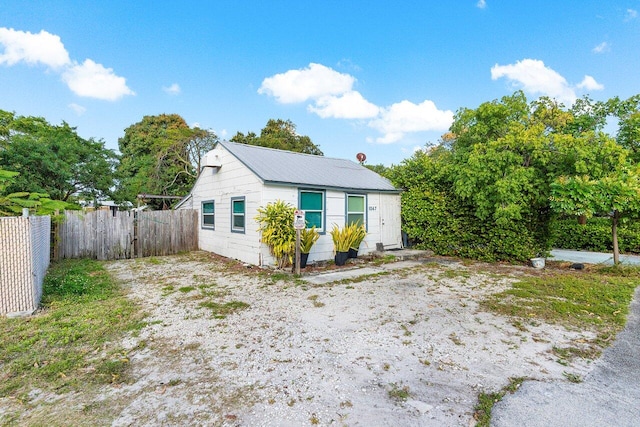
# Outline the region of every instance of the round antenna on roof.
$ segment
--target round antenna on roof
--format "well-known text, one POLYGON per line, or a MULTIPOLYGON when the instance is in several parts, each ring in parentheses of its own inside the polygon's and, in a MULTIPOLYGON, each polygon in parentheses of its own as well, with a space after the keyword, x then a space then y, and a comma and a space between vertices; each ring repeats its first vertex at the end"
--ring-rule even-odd
POLYGON ((361 153, 357 153, 356 157, 359 162, 363 164, 366 159, 366 155, 364 153, 360 152, 361 153))

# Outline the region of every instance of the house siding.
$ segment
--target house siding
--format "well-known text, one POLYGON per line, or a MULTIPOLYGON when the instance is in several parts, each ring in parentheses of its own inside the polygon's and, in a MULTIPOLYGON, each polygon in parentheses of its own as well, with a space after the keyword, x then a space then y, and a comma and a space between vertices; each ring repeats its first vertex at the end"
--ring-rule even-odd
POLYGON ((204 168, 192 192, 191 202, 181 208, 192 207, 197 210, 202 222, 201 202, 213 200, 215 204, 215 229, 201 229, 199 235, 199 248, 248 263, 256 265, 261 264, 261 245, 259 239, 258 226, 254 219, 262 202, 262 182, 238 160, 225 150, 216 149, 221 160, 222 168, 204 168), (231 232, 231 200, 238 197, 245 197, 245 229, 244 233, 231 232))
POLYGON ((200 221, 202 221, 201 207, 203 201, 215 201, 215 229, 201 229, 199 235, 199 248, 208 251, 256 265, 274 265, 275 261, 269 252, 268 247, 260 242, 259 225, 255 220, 258 208, 280 200, 298 208, 300 190, 319 190, 325 192, 325 231, 313 247, 309 257, 310 262, 333 259, 333 243, 329 232, 335 224, 341 228, 346 222, 346 194, 361 194, 366 196, 367 205, 365 214, 368 234, 360 247, 360 253, 365 254, 376 250, 376 243, 383 243, 384 247, 389 249, 401 246, 400 213, 400 195, 395 193, 368 191, 325 189, 321 187, 312 187, 304 185, 265 183, 237 158, 220 145, 209 154, 218 156, 222 166, 218 168, 210 167, 204 168, 189 197, 179 208, 191 208, 199 211, 200 221), (231 231, 231 199, 245 197, 245 232, 241 233, 231 231), (386 230, 383 234, 382 213, 397 220, 384 220, 386 230))

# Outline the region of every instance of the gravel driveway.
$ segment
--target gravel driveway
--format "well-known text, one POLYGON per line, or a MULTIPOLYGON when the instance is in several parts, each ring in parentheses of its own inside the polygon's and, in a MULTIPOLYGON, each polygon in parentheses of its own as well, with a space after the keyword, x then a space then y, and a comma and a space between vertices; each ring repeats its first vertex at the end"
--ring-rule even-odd
POLYGON ((148 311, 150 325, 126 343, 129 348, 137 348, 131 361, 133 379, 128 385, 107 389, 100 399, 117 410, 113 426, 201 425, 246 426, 301 426, 310 425, 387 426, 474 426, 473 409, 480 391, 496 391, 508 384, 511 377, 529 377, 541 380, 562 380, 565 373, 583 375, 592 368, 589 361, 579 359, 569 366, 560 365, 550 351, 553 346, 565 347, 574 342, 593 339, 593 335, 583 331, 569 331, 560 326, 536 323, 515 327, 509 319, 481 310, 478 303, 485 295, 505 289, 513 278, 527 269, 512 267, 499 274, 464 265, 410 262, 379 267, 376 273, 318 286, 298 280, 273 280, 267 272, 240 266, 201 252, 185 255, 108 263, 108 269, 124 283, 131 295, 148 311), (238 311, 218 317, 216 307, 235 307, 238 311))

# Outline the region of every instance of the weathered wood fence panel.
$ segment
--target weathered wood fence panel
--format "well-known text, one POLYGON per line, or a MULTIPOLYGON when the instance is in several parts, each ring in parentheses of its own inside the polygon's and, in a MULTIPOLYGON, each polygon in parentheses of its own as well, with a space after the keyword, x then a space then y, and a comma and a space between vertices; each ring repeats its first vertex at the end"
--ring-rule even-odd
POLYGON ((102 260, 110 260, 146 256, 165 255, 198 249, 198 213, 194 210, 138 212, 115 212, 103 210, 83 213, 70 211, 65 212, 65 220, 57 226, 55 241, 56 250, 54 251, 56 259, 73 258, 90 258, 102 260))
POLYGON ((157 211, 141 212, 137 224, 137 246, 135 255, 144 257, 174 254, 183 251, 197 250, 198 246, 198 237, 199 219, 198 212, 194 210, 177 210, 175 211, 157 211))

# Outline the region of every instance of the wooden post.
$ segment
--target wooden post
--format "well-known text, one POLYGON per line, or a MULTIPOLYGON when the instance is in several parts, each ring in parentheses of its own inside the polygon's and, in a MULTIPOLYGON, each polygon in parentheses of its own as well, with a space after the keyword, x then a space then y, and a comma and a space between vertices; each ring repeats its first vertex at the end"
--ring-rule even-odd
POLYGON ((301 268, 300 266, 301 260, 300 241, 301 235, 301 231, 300 229, 296 229, 296 238, 295 259, 295 273, 296 275, 300 275, 301 268))

